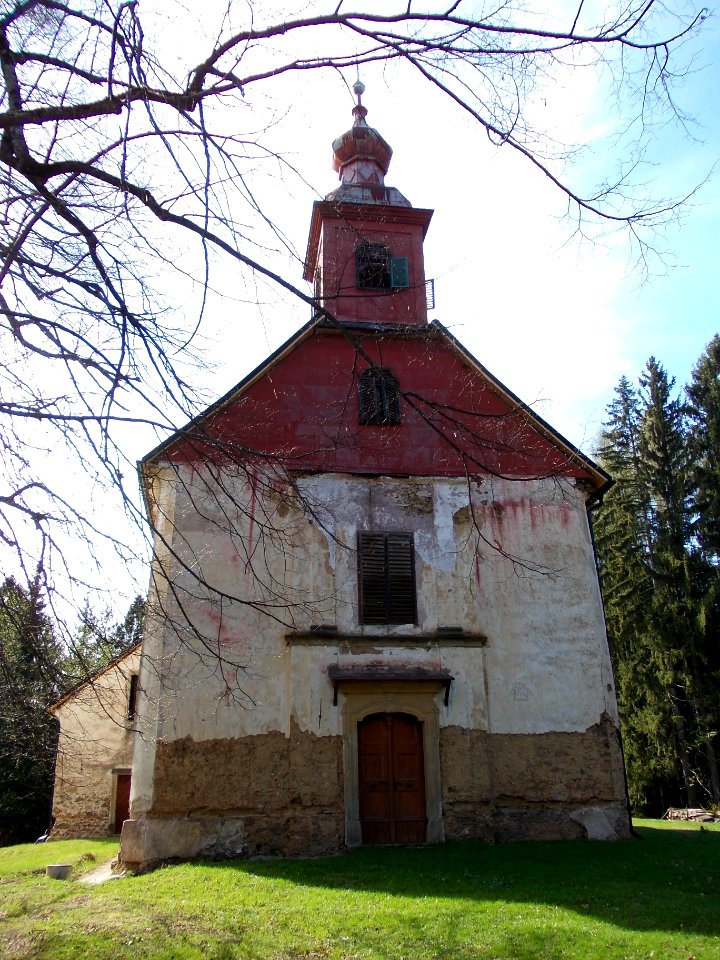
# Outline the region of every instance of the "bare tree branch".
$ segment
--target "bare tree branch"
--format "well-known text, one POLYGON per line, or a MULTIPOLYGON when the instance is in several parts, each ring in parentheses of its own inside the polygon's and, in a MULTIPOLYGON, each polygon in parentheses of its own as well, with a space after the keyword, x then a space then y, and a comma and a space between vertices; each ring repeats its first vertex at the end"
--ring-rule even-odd
MULTIPOLYGON (((192 69, 178 77, 167 53, 145 34, 137 2, 0 0, 0 166, 4 236, 0 243, 0 403, 3 494, 0 498, 0 540, 30 577, 41 557, 46 569, 86 584, 67 556, 68 530, 102 568, 96 541, 113 540, 86 505, 54 486, 47 465, 63 451, 79 472, 115 494, 134 523, 142 525, 122 430, 143 424, 155 440, 195 416, 204 404, 191 385, 195 352, 217 261, 229 260, 249 285, 261 281, 313 309, 319 321, 335 324, 332 311, 282 273, 270 256, 275 247, 298 256, 261 197, 259 163, 272 163, 282 176, 297 175, 288 159, 278 155, 254 113, 265 88, 284 76, 390 62, 409 67, 418 83, 434 88, 486 132, 492 143, 513 149, 563 194, 580 231, 590 219, 625 228, 643 247, 645 230, 673 215, 693 191, 673 200, 656 202, 632 184, 646 137, 651 136, 653 109, 684 121, 673 99, 672 80, 684 69, 674 61, 707 12, 674 13, 652 1, 621 4, 604 23, 593 24, 583 2, 570 11, 563 29, 508 2, 478 14, 464 14, 470 5, 456 0, 439 12, 420 13, 405 1, 386 13, 344 12, 344 4, 276 23, 232 22, 230 10, 215 43, 194 50, 192 69), (598 188, 582 192, 557 157, 546 156, 547 132, 536 130, 528 107, 542 79, 583 64, 614 70, 618 95, 634 97, 639 142, 622 159, 632 161, 598 188), (200 290, 198 313, 189 318, 171 313, 162 296, 167 275, 200 290), (228 133, 226 105, 236 106, 237 125, 228 133), (199 264, 180 248, 189 241, 199 246, 199 264)), ((460 408, 442 408, 409 391, 403 399, 465 462, 468 475, 503 476, 495 462, 510 441, 460 408)), ((318 519, 323 511, 300 496, 290 466, 259 451, 219 449, 240 476, 248 455, 258 471, 242 483, 269 483, 269 473, 301 512, 318 519)), ((245 558, 257 575, 253 596, 216 595, 216 602, 240 601, 281 620, 292 619, 292 601, 303 609, 307 598, 289 599, 255 552, 245 558)), ((276 518, 266 518, 253 526, 268 543, 285 535, 276 518)), ((204 589, 200 558, 173 558, 195 577, 197 591, 204 589)), ((362 364, 375 365, 360 339, 342 329, 362 364)), ((125 559, 147 547, 115 541, 125 559)))

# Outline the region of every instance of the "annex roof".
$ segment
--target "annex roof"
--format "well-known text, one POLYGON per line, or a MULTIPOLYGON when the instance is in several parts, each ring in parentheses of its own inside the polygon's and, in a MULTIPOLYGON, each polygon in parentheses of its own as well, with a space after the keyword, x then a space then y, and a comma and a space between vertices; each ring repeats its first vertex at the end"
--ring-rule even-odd
POLYGON ((54 713, 57 709, 76 696, 85 688, 107 672, 118 666, 132 655, 140 652, 143 643, 139 642, 127 648, 106 664, 99 668, 87 677, 76 684, 69 690, 55 703, 48 708, 49 713, 54 713))

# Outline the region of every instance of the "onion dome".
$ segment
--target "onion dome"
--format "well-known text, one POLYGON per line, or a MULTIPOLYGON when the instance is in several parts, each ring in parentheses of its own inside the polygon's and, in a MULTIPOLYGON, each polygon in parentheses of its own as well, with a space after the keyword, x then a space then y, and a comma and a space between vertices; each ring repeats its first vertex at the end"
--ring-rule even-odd
POLYGON ((352 87, 357 97, 357 103, 352 112, 355 119, 352 128, 333 141, 333 169, 338 172, 342 185, 325 198, 337 202, 345 202, 383 204, 411 206, 397 189, 384 186, 384 177, 388 170, 393 150, 380 134, 366 123, 367 110, 360 101, 365 88, 364 84, 358 80, 352 87))

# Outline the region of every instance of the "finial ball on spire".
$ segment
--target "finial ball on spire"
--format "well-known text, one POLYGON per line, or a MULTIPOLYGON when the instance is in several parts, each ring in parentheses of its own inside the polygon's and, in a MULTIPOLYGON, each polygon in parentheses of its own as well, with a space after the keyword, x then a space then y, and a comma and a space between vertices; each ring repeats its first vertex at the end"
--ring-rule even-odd
POLYGON ((365 85, 358 79, 353 85, 352 89, 357 96, 359 100, 362 95, 365 91, 365 85))

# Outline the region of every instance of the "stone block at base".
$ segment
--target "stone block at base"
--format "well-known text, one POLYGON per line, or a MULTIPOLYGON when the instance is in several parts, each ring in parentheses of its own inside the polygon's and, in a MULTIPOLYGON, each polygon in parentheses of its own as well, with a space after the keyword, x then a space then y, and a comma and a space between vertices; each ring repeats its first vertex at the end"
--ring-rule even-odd
POLYGON ((201 857, 218 858, 237 858, 247 855, 243 820, 239 818, 208 818, 196 819, 185 818, 156 820, 148 819, 126 820, 122 828, 120 858, 124 864, 131 866, 142 866, 169 859, 189 859, 201 857))
POLYGON ((584 807, 569 814, 570 818, 581 825, 585 830, 587 839, 605 841, 610 840, 627 839, 629 835, 629 821, 627 807, 622 803, 599 806, 592 806, 584 807))

